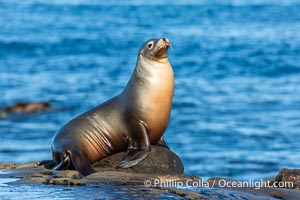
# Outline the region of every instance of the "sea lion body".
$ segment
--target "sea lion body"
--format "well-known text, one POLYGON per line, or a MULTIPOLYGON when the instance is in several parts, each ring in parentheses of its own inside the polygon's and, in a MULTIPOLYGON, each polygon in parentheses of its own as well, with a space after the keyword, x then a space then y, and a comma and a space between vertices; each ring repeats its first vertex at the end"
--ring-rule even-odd
POLYGON ((125 168, 132 167, 145 158, 149 153, 151 144, 155 144, 159 141, 167 127, 169 121, 174 87, 174 75, 166 53, 170 44, 167 39, 163 38, 159 40, 150 40, 145 43, 140 50, 136 66, 132 75, 125 89, 118 95, 98 106, 86 112, 75 118, 62 127, 53 139, 52 146, 52 152, 53 160, 58 164, 54 169, 64 169, 73 168, 78 171, 83 175, 87 175, 94 172, 91 164, 109 155, 122 151, 126 151, 125 157, 119 166, 125 168), (151 55, 151 48, 154 53, 151 55))

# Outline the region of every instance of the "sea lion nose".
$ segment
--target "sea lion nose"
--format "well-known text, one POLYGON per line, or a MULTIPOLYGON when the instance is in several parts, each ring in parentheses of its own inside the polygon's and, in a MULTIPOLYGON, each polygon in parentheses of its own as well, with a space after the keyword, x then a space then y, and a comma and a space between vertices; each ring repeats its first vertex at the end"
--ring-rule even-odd
POLYGON ((171 44, 168 38, 161 38, 161 39, 165 45, 167 45, 169 48, 171 45, 171 44))
POLYGON ((163 41, 167 43, 170 43, 168 39, 169 38, 162 38, 163 41))

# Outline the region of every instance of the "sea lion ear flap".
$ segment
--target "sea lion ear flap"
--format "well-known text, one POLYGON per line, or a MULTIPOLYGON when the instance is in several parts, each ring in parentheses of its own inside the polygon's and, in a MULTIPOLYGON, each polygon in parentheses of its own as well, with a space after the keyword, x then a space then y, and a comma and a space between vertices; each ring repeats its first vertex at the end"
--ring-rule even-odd
POLYGON ((141 137, 137 138, 129 138, 128 144, 128 148, 123 159, 120 164, 117 168, 129 168, 134 166, 146 158, 151 150, 151 144, 148 135, 147 130, 143 122, 139 122, 139 126, 136 131, 138 131, 141 137), (134 141, 137 140, 139 141, 134 141))

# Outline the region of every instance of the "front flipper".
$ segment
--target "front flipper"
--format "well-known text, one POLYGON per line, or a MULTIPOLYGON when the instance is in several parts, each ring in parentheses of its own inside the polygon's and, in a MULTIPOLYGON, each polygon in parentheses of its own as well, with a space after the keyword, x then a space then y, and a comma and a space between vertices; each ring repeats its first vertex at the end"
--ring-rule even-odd
POLYGON ((118 167, 123 168, 129 168, 134 166, 146 158, 151 150, 151 146, 147 131, 147 129, 144 123, 143 122, 139 122, 139 127, 134 131, 137 131, 133 134, 138 134, 137 136, 133 138, 134 137, 129 138, 127 152, 126 150, 125 156, 121 163, 118 167))

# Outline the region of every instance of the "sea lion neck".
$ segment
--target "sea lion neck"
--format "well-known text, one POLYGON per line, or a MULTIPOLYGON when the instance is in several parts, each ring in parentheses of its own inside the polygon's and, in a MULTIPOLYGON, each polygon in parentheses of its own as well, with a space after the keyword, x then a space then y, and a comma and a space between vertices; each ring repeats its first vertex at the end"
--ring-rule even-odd
POLYGON ((158 75, 159 73, 160 75, 159 71, 162 72, 167 68, 171 67, 170 66, 170 64, 168 58, 160 59, 159 61, 157 60, 151 60, 146 57, 142 55, 139 55, 135 69, 135 70, 137 73, 136 75, 141 78, 143 79, 147 79, 158 75))

